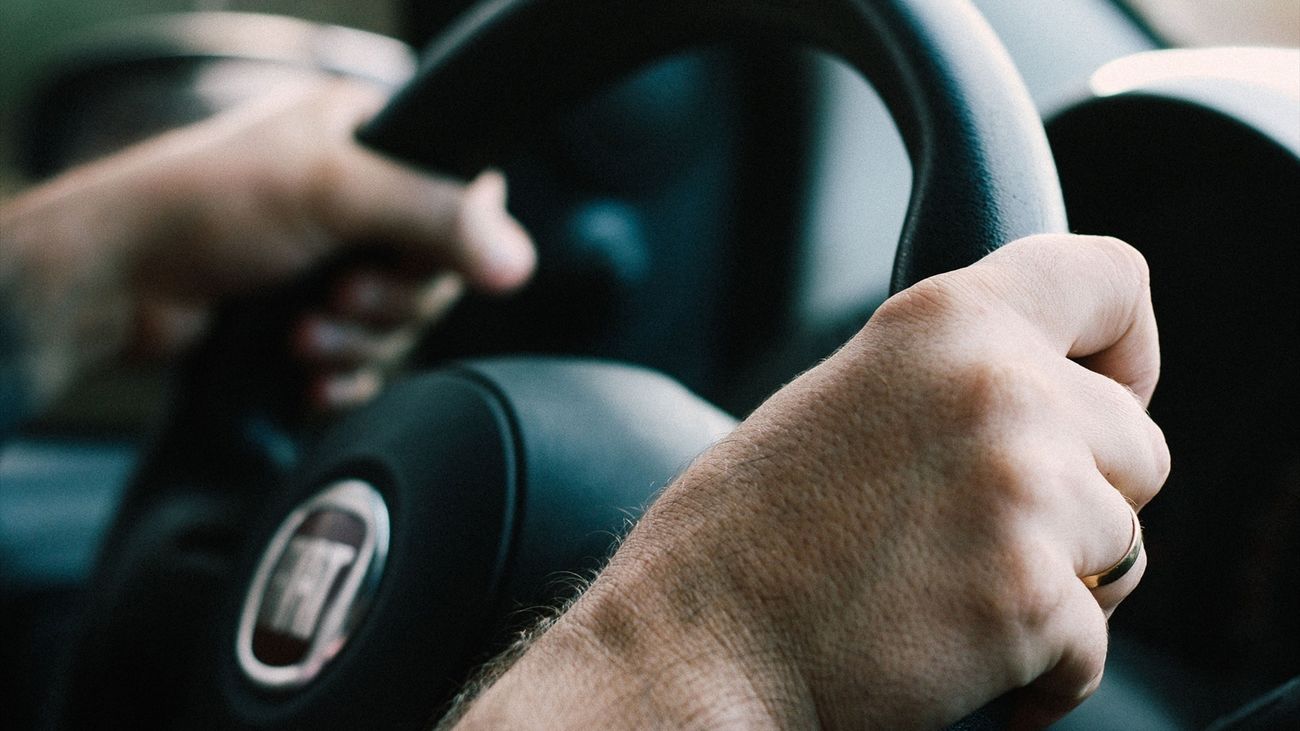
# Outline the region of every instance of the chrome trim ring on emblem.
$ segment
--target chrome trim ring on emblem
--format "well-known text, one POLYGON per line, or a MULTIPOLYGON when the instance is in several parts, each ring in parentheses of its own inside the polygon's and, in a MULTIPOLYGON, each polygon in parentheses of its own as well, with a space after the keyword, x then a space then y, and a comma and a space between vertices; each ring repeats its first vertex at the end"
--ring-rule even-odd
POLYGON ((369 606, 380 581, 389 543, 389 515, 382 497, 369 483, 354 479, 337 482, 300 505, 282 523, 259 562, 241 612, 236 643, 237 660, 248 679, 261 688, 272 690, 296 689, 310 682, 341 650, 369 606))

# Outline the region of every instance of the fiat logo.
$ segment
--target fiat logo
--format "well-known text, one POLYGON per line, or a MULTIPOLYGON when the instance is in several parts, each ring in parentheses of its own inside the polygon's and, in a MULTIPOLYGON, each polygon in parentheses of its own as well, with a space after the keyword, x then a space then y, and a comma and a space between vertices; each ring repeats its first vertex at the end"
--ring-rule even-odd
POLYGON ((345 480, 332 485, 297 507, 278 528, 259 563, 243 605, 236 641, 237 659, 246 676, 259 687, 276 690, 294 689, 310 682, 341 651, 369 605, 378 586, 388 548, 389 518, 384 500, 372 486, 360 480, 345 480))

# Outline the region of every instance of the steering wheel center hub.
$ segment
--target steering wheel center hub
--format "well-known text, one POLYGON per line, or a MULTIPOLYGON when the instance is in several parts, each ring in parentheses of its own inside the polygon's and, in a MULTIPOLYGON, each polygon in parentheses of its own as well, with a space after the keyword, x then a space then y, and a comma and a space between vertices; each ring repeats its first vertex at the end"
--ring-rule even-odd
POLYGON ((277 529, 262 556, 244 600, 235 644, 240 668, 252 683, 267 690, 288 690, 308 684, 339 652, 369 605, 378 585, 388 551, 389 519, 386 503, 372 486, 358 479, 339 481, 300 504, 277 529))

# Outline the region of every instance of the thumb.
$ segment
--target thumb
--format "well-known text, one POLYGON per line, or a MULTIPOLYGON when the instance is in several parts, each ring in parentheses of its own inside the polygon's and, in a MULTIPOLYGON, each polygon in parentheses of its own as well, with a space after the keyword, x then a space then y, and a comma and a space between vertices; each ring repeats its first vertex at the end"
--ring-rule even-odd
POLYGON ((355 129, 372 110, 373 99, 358 95, 357 114, 349 116, 352 123, 340 131, 343 137, 328 160, 320 180, 319 216, 340 241, 391 247, 416 262, 456 271, 472 286, 491 292, 503 292, 522 285, 531 275, 536 263, 536 253, 528 233, 506 210, 506 180, 499 171, 485 171, 467 185, 402 164, 361 146, 354 138, 355 129))
POLYGON ((506 180, 502 174, 492 169, 480 174, 464 191, 456 223, 457 252, 461 271, 471 283, 489 291, 502 291, 515 288, 525 282, 535 268, 536 254, 531 239, 521 225, 506 210, 506 180))

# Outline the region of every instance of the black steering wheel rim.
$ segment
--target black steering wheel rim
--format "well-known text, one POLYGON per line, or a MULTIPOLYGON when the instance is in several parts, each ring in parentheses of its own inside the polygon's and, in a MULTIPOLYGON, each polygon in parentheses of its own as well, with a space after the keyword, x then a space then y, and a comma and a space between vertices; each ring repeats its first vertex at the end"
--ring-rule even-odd
MULTIPOLYGON (((1005 51, 973 7, 955 0, 829 0, 817 4, 786 0, 718 0, 709 4, 682 0, 494 0, 478 6, 430 46, 418 76, 358 135, 364 143, 398 158, 465 177, 529 144, 530 131, 547 122, 553 113, 656 58, 691 47, 731 41, 796 43, 837 54, 869 79, 881 93, 900 130, 913 165, 913 191, 891 283, 896 291, 930 275, 967 265, 1001 245, 1022 235, 1065 230, 1064 208, 1042 124, 1005 51)), ((278 480, 259 473, 259 463, 237 460, 234 469, 219 456, 240 451, 227 445, 205 457, 206 446, 190 437, 171 453, 163 441, 132 490, 156 512, 173 497, 191 499, 194 487, 244 479, 244 502, 266 501, 278 480)), ((333 470, 309 463, 298 470, 301 489, 314 489, 313 472, 341 477, 333 470)), ((220 413, 220 422, 248 427, 246 415, 220 413)), ((237 358, 223 362, 232 372, 242 368, 237 358)), ((194 424, 202 415, 193 411, 180 418, 194 424)), ((286 718, 273 708, 264 718, 286 718)), ((130 536, 130 525, 114 531, 130 536)), ((228 403, 210 405, 219 413, 228 403)))
POLYGON ((401 159, 467 176, 528 141, 529 132, 564 105, 576 101, 653 59, 687 48, 724 42, 801 44, 841 57, 876 86, 900 130, 913 167, 913 189, 890 284, 894 292, 932 275, 969 265, 997 247, 1028 234, 1066 231, 1064 203, 1042 123, 1008 54, 977 10, 967 2, 944 0, 830 0, 813 4, 794 0, 742 0, 637 2, 597 0, 498 0, 479 5, 429 46, 416 78, 358 135, 367 144, 401 159))

